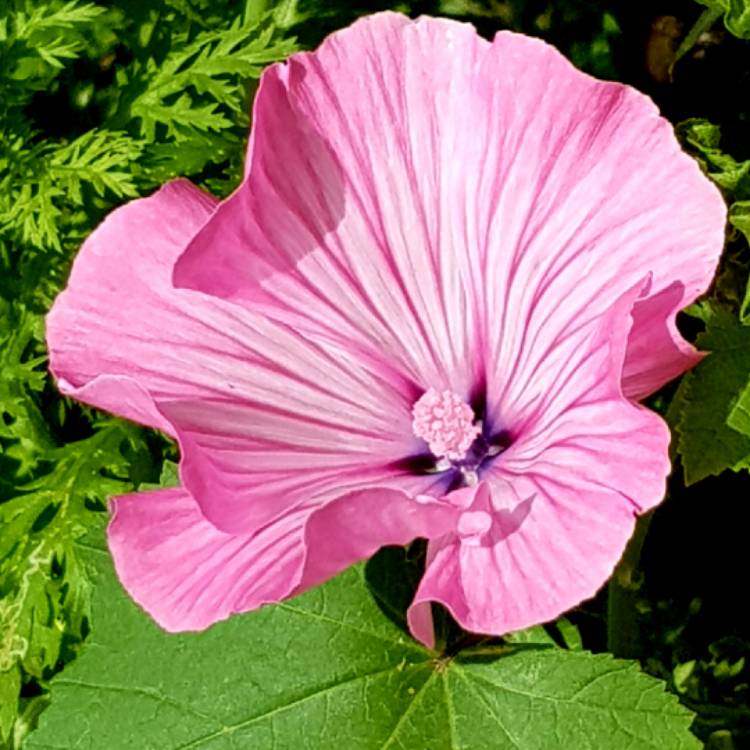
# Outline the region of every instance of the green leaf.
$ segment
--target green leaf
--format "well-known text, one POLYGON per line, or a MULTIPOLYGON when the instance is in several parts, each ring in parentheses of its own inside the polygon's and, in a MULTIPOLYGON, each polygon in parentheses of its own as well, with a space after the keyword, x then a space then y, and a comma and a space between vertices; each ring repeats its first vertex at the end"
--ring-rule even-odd
POLYGON ((728 30, 737 37, 745 39, 750 39, 750 0, 699 0, 697 1, 709 8, 724 14, 724 23, 728 30))
POLYGON ((731 225, 743 234, 748 243, 750 243, 750 200, 737 201, 731 205, 728 218, 731 225))
POLYGON ((719 127, 704 119, 692 118, 678 124, 676 131, 686 148, 694 154, 710 178, 729 195, 736 199, 750 198, 750 160, 739 162, 720 148, 721 133, 719 127))
POLYGON ((21 673, 19 667, 13 663, 8 669, 4 669, 4 665, 0 660, 0 746, 10 738, 16 720, 18 697, 21 690, 21 673))
POLYGON ((529 628, 508 634, 504 637, 507 642, 513 644, 534 644, 552 646, 557 645, 554 639, 545 629, 543 625, 537 625, 529 628))
POLYGON ((424 650, 382 613, 369 592, 361 566, 353 568, 326 585, 292 601, 231 619, 201 634, 171 635, 164 633, 125 596, 114 577, 107 553, 92 550, 102 575, 95 595, 92 639, 82 656, 52 682, 51 705, 24 746, 28 750, 74 747, 83 750, 154 748, 161 750, 264 748, 315 750, 344 746, 349 750, 430 748, 435 750, 522 749, 692 750, 701 745, 688 731, 692 715, 664 690, 664 684, 641 673, 637 666, 602 655, 536 646, 515 646, 470 650, 451 657, 424 650))
POLYGON ((743 326, 731 314, 719 309, 709 319, 706 332, 698 337, 697 347, 710 353, 698 366, 683 377, 668 414, 676 432, 676 448, 682 459, 687 485, 712 475, 717 475, 728 469, 736 471, 750 467, 750 437, 740 433, 729 422, 740 399, 747 398, 747 390, 750 386, 750 327, 743 326))
POLYGON ((729 414, 727 422, 731 428, 740 432, 750 439, 750 385, 742 391, 740 395, 729 414))
POLYGON ((0 372, 4 375, 0 379, 0 442, 3 470, 0 477, 0 501, 6 493, 3 485, 15 481, 16 477, 26 475, 38 461, 40 453, 53 445, 47 425, 36 398, 44 386, 46 375, 45 367, 46 359, 41 350, 42 330, 42 321, 40 316, 33 314, 20 305, 5 303, 0 297, 0 372))

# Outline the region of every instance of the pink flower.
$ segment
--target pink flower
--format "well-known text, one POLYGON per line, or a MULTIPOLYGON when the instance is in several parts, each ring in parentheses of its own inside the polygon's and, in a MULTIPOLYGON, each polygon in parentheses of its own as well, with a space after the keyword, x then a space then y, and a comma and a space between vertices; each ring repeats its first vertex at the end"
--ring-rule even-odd
POLYGON ((503 31, 489 44, 463 23, 385 13, 369 17, 332 36, 317 50, 266 70, 256 99, 244 184, 221 204, 182 179, 113 212, 83 245, 69 281, 47 320, 51 365, 63 393, 165 432, 180 441, 182 487, 116 498, 108 538, 119 576, 132 596, 167 630, 201 629, 232 614, 284 599, 320 582, 385 545, 427 537, 429 561, 408 618, 416 638, 432 643, 428 602, 441 602, 468 630, 499 634, 550 619, 595 593, 610 574, 633 529, 634 517, 660 502, 669 468, 667 426, 637 402, 697 362, 699 355, 675 330, 675 313, 707 288, 723 244, 724 204, 646 97, 623 85, 597 81, 575 70, 557 51, 538 40, 503 31))

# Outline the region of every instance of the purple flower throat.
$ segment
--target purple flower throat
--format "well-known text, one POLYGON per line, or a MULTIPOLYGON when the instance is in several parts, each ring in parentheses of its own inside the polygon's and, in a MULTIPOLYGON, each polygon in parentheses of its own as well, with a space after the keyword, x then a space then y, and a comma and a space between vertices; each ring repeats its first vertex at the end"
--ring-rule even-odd
POLYGON ((476 399, 471 406, 450 390, 438 391, 431 387, 415 403, 412 410, 413 418, 412 428, 415 435, 427 442, 430 451, 413 455, 398 462, 397 468, 413 474, 442 474, 446 492, 456 489, 477 484, 481 474, 512 442, 512 435, 506 430, 495 432, 486 418, 486 403, 484 399, 476 399))

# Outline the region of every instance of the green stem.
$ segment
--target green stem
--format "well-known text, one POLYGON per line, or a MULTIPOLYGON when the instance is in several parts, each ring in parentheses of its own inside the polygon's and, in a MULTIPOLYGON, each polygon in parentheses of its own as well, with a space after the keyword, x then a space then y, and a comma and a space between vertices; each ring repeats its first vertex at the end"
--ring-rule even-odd
POLYGON ((652 518, 652 512, 639 517, 636 523, 634 532, 619 563, 614 572, 608 586, 607 641, 609 651, 618 657, 636 659, 642 656, 643 647, 638 617, 637 602, 640 585, 639 576, 639 567, 642 550, 652 518))
POLYGON ((713 8, 707 8, 701 15, 680 44, 676 52, 673 60, 670 66, 670 75, 677 62, 689 52, 704 32, 708 31, 722 14, 724 10, 713 8))

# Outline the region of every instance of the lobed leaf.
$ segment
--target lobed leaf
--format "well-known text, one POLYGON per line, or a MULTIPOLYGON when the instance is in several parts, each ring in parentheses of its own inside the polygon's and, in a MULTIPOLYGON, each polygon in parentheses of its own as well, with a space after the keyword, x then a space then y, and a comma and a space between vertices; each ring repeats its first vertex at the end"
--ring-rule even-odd
POLYGON ((383 614, 369 593, 361 565, 296 600, 226 621, 201 634, 171 635, 164 633, 134 605, 118 586, 107 553, 92 547, 91 555, 102 574, 94 597, 93 636, 82 656, 52 682, 52 704, 25 745, 28 750, 158 748, 162 750, 217 750, 247 747, 310 750, 341 746, 348 750, 433 748, 437 750, 518 749, 528 750, 619 749, 689 750, 701 746, 688 730, 692 717, 658 681, 641 673, 636 665, 606 656, 535 645, 471 649, 451 656, 424 650, 383 614))

